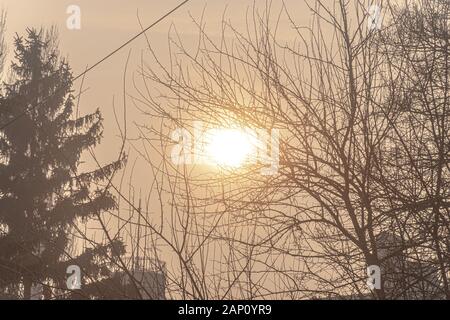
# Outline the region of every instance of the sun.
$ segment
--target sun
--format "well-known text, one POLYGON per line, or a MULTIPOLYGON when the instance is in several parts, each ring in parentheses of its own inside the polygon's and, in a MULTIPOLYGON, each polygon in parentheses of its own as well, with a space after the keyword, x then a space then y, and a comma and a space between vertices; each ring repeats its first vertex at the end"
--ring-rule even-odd
POLYGON ((209 163, 223 167, 236 168, 245 164, 245 162, 256 155, 257 150, 254 136, 248 130, 236 129, 228 129, 223 128, 219 129, 209 129, 206 134, 205 149, 206 155, 209 163))

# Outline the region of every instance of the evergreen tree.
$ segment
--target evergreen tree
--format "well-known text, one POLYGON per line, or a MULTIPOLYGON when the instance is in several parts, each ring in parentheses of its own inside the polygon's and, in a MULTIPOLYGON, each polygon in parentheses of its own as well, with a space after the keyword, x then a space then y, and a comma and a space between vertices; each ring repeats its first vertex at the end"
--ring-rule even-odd
POLYGON ((12 80, 3 86, 0 98, 0 124, 3 128, 0 132, 0 292, 7 294, 22 292, 25 299, 30 299, 32 285, 39 283, 65 287, 66 265, 77 264, 86 272, 90 272, 93 278, 108 275, 109 267, 104 263, 106 255, 124 254, 123 244, 119 241, 90 249, 78 257, 71 257, 68 253, 75 224, 96 216, 103 211, 115 208, 116 203, 112 194, 106 190, 102 190, 98 185, 124 164, 124 158, 92 172, 77 173, 83 151, 98 144, 102 136, 102 118, 99 111, 74 119, 74 97, 71 90, 72 76, 68 63, 59 57, 54 33, 28 29, 26 38, 15 36, 15 61, 12 65, 12 80))

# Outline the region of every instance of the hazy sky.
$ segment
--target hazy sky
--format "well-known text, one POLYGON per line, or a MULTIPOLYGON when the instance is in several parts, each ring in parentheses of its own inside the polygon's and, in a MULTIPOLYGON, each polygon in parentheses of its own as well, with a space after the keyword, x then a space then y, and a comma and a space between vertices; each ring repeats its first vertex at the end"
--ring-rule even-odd
MULTIPOLYGON (((7 10, 7 40, 11 57, 13 49, 12 42, 15 33, 24 34, 27 27, 48 27, 55 26, 59 29, 61 54, 69 59, 74 75, 78 75, 89 65, 93 64, 140 31, 137 16, 138 11, 143 26, 147 26, 177 5, 182 0, 78 0, 0 0, 0 6, 7 10), (81 30, 69 30, 66 26, 68 15, 66 11, 69 5, 78 5, 81 9, 81 30)), ((134 95, 134 88, 131 79, 137 70, 142 51, 146 49, 145 38, 140 38, 87 74, 84 84, 84 91, 79 111, 83 115, 100 107, 104 120, 104 140, 94 151, 102 164, 115 160, 120 149, 118 134, 113 112, 113 97, 120 115, 123 101, 123 80, 124 68, 128 54, 131 50, 126 86, 127 94, 134 95)), ((162 60, 167 59, 167 35, 172 23, 176 27, 183 41, 194 43, 198 39, 195 25, 191 18, 199 19, 204 9, 204 19, 209 36, 219 35, 222 17, 226 9, 226 17, 236 29, 245 29, 246 10, 255 2, 257 6, 264 7, 267 0, 192 0, 183 7, 147 33, 151 45, 159 53, 162 60)), ((285 0, 289 13, 295 20, 298 25, 309 25, 311 16, 303 0, 285 0)), ((152 182, 152 176, 148 166, 144 163, 138 164, 135 169, 135 179, 132 184, 138 193, 141 187, 145 196, 152 182)), ((287 21, 281 21, 278 41, 283 40, 289 41, 293 30, 287 21)), ((141 123, 149 117, 142 117, 138 111, 130 106, 127 121, 131 132, 134 120, 141 123)), ((275 9, 273 19, 277 19, 276 12, 280 7, 282 0, 273 0, 275 9)), ((129 164, 133 164, 136 154, 129 156, 129 164)), ((74 84, 75 93, 79 90, 80 80, 74 84)), ((93 161, 87 154, 86 161, 92 165, 93 161)), ((166 256, 165 261, 171 260, 166 256)))
MULTIPOLYGON (((54 26, 58 28, 61 54, 68 59, 75 76, 79 74, 89 65, 93 64, 136 34, 141 30, 137 17, 138 12, 143 25, 148 26, 177 5, 182 0, 78 0, 0 0, 0 4, 7 12, 7 32, 6 36, 10 58, 13 52, 12 40, 15 34, 23 35, 28 27, 46 27, 54 26), (81 30, 69 30, 65 24, 69 16, 66 11, 69 5, 78 5, 81 10, 81 30)), ((126 84, 127 95, 137 96, 132 79, 136 76, 142 53, 147 47, 144 37, 138 39, 87 74, 83 87, 84 92, 80 104, 80 115, 92 112, 99 107, 104 119, 104 129, 103 140, 95 149, 96 156, 102 165, 117 159, 121 142, 113 111, 113 99, 119 118, 122 114, 123 88, 123 78, 126 61, 129 51, 130 55, 126 84)), ((226 10, 225 18, 236 28, 245 30, 246 12, 254 4, 254 0, 192 0, 147 33, 151 45, 159 54, 159 58, 167 61, 168 53, 168 31, 174 25, 184 42, 195 44, 198 39, 197 29, 192 19, 199 20, 204 10, 204 22, 209 36, 219 35, 222 19, 226 10)), ((130 167, 137 158, 133 178, 133 187, 146 193, 153 179, 147 163, 143 160, 127 145, 129 164, 125 175, 129 175, 130 167)), ((308 25, 311 17, 303 0, 285 0, 290 14, 298 24, 308 25)), ((129 98, 127 106, 127 125, 129 137, 137 134, 133 123, 145 124, 152 119, 141 115, 140 111, 133 107, 129 98)), ((96 168, 96 164, 88 153, 83 156, 84 163, 81 167, 82 171, 96 168)), ((282 0, 273 0, 274 18, 282 3, 282 0)), ((293 30, 287 20, 281 22, 281 28, 293 30)), ((263 8, 267 0, 255 0, 256 6, 263 8)), ((76 81, 73 88, 76 94, 79 92, 81 81, 76 81)), ((289 41, 289 32, 281 31, 279 35, 289 41)))
MULTIPOLYGON (((163 1, 147 0, 0 0, 0 6, 7 10, 7 37, 10 57, 12 53, 12 39, 15 33, 24 34, 27 27, 46 27, 55 26, 59 29, 61 54, 68 58, 75 75, 79 74, 87 65, 91 65, 141 30, 136 16, 138 12, 143 25, 148 25, 180 3, 180 0, 167 0, 163 1), (69 16, 66 12, 69 5, 78 5, 81 9, 81 30, 69 30, 66 26, 66 21, 69 16)), ((87 90, 82 99, 81 113, 100 108, 105 119, 105 140, 113 139, 117 132, 112 112, 112 102, 114 96, 117 102, 122 100, 123 74, 126 58, 131 48, 131 54, 129 70, 130 78, 136 69, 141 53, 145 48, 144 39, 139 39, 88 74, 83 87, 87 90)), ((191 17, 198 19, 205 7, 205 18, 210 34, 214 34, 214 29, 219 27, 225 9, 227 18, 231 20, 234 26, 244 26, 246 9, 253 5, 253 0, 192 0, 167 19, 148 32, 151 44, 163 53, 167 48, 167 33, 172 22, 186 41, 195 40, 196 30, 191 17)), ((303 16, 308 19, 303 1, 290 0, 286 2, 294 16, 303 16)), ((116 151, 104 143, 97 148, 98 155, 106 161, 116 151)), ((257 6, 265 4, 265 0, 256 0, 257 6)), ((73 88, 78 90, 80 82, 78 81, 73 88)), ((275 6, 279 6, 282 1, 274 1, 275 6)), ((130 110, 130 123, 134 112, 130 110)))
MULTIPOLYGON (((163 1, 147 0, 0 0, 0 4, 7 12, 7 39, 10 59, 13 52, 13 38, 15 34, 23 35, 28 27, 47 27, 55 26, 59 29, 60 53, 69 59, 74 75, 78 75, 89 65, 93 64, 136 34, 141 30, 137 17, 138 11, 142 25, 147 26, 176 6, 182 0, 167 0, 163 1), (69 30, 65 24, 69 16, 66 12, 69 5, 78 5, 81 10, 81 30, 69 30)), ((103 164, 116 160, 121 146, 121 142, 113 111, 113 98, 119 118, 122 114, 123 88, 123 75, 128 54, 130 51, 130 60, 127 72, 126 89, 128 95, 137 96, 132 79, 137 73, 142 53, 147 47, 144 37, 137 40, 87 74, 84 82, 82 98, 79 111, 81 115, 100 109, 104 119, 104 129, 103 140, 95 149, 96 158, 103 164)), ((226 9, 225 17, 236 28, 245 29, 246 10, 252 7, 254 0, 192 0, 146 34, 152 46, 158 53, 162 62, 167 61, 168 53, 168 33, 171 26, 175 26, 185 44, 194 44, 199 40, 197 30, 192 18, 199 20, 204 9, 204 20, 208 34, 211 38, 218 37, 222 18, 226 9)), ((130 168, 134 166, 132 182, 135 191, 142 190, 145 198, 154 178, 147 163, 143 160, 127 144, 129 162, 125 174, 125 181, 129 180, 130 168)), ((310 17, 304 1, 294 0, 285 1, 291 15, 297 19, 298 24, 308 25, 310 17)), ((146 124, 151 121, 148 116, 143 117, 128 99, 127 110, 128 136, 136 136, 133 123, 146 124)), ((83 157, 82 171, 96 168, 96 164, 87 151, 83 157)), ((73 88, 76 94, 79 92, 81 81, 76 81, 73 88)), ((264 7, 267 0, 255 0, 256 6, 264 7)), ((287 31, 290 27, 288 21, 283 21, 282 26, 287 31)), ((289 41, 289 32, 278 33, 289 41)), ((282 2, 274 0, 274 7, 279 9, 282 2)), ((119 174, 114 181, 121 179, 119 174)))

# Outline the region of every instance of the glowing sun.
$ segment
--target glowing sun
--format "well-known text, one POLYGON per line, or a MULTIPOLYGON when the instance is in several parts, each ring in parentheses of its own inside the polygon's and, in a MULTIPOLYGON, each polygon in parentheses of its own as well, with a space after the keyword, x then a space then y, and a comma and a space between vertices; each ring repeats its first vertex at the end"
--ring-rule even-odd
POLYGON ((212 129, 207 131, 205 149, 207 157, 210 163, 213 164, 225 167, 230 167, 235 168, 241 166, 251 157, 256 156, 257 149, 256 146, 255 136, 246 130, 234 129, 212 129))

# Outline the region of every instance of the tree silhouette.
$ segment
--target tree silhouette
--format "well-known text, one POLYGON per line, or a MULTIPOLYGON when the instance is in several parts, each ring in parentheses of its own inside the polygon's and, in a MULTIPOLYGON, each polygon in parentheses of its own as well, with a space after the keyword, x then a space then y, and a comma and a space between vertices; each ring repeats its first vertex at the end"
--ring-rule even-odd
POLYGON ((102 118, 99 110, 81 117, 74 118, 74 97, 71 92, 72 76, 68 62, 58 57, 57 38, 54 31, 28 29, 26 38, 15 36, 15 61, 12 65, 13 81, 4 85, 3 94, 0 98, 0 124, 11 123, 0 132, 0 151, 2 158, 0 165, 0 272, 0 286, 5 293, 16 294, 23 291, 23 298, 30 299, 32 284, 40 284, 46 287, 65 288, 66 266, 76 264, 82 268, 83 273, 107 276, 109 268, 101 259, 109 254, 123 254, 124 248, 120 241, 115 240, 105 246, 95 246, 77 257, 71 256, 69 248, 72 233, 78 220, 84 221, 116 206, 115 198, 107 189, 103 189, 98 185, 124 164, 124 159, 120 159, 94 171, 79 173, 78 168, 82 153, 100 142, 102 135, 102 118))
POLYGON ((169 36, 171 58, 167 63, 150 47, 150 63, 142 63, 143 86, 137 88, 136 104, 141 112, 159 124, 149 126, 150 119, 139 127, 139 137, 147 150, 158 150, 162 156, 153 158, 135 148, 157 176, 162 212, 172 218, 150 223, 149 230, 158 229, 172 237, 176 254, 191 264, 178 272, 184 277, 174 277, 181 296, 249 299, 267 297, 296 299, 317 297, 397 299, 406 298, 448 298, 449 255, 448 162, 448 31, 449 1, 404 1, 383 1, 384 24, 382 28, 367 26, 371 18, 366 1, 306 1, 312 20, 309 26, 299 25, 289 9, 282 4, 278 15, 273 14, 275 4, 270 1, 262 11, 255 6, 248 16, 243 32, 224 18, 220 38, 207 33, 205 20, 195 21, 200 37, 194 49, 185 43, 175 29, 169 36), (280 166, 276 175, 260 176, 260 164, 246 166, 224 173, 197 165, 175 163, 167 156, 175 143, 170 132, 180 127, 192 132, 193 121, 202 121, 206 127, 226 127, 229 123, 251 128, 280 129, 280 166), (367 285, 367 267, 374 265, 381 268, 381 287, 373 289, 367 285), (291 24, 290 42, 281 33, 282 19, 291 24), (166 194, 172 199, 168 208, 166 194))

